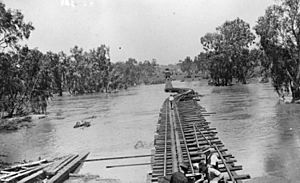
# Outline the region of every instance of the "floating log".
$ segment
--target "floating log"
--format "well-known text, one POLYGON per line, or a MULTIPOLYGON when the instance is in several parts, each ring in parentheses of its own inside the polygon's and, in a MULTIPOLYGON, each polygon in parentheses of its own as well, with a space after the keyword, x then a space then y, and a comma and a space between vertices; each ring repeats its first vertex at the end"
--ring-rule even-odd
POLYGON ((91 126, 91 122, 87 121, 79 121, 81 122, 76 122, 76 123, 73 128, 83 127, 87 127, 91 126))
POLYGON ((250 179, 251 178, 250 175, 246 174, 247 175, 234 175, 234 179, 238 180, 241 179, 250 179))
POLYGON ((148 154, 146 155, 140 155, 128 156, 112 157, 102 158, 88 159, 84 160, 85 162, 98 161, 112 160, 121 159, 136 158, 146 157, 150 157, 154 155, 148 154))
POLYGON ((135 164, 128 164, 114 165, 106 166, 106 168, 114 168, 121 167, 136 166, 151 165, 153 164, 151 163, 137 163, 135 164))
POLYGON ((38 171, 41 170, 49 165, 50 164, 44 164, 42 165, 41 165, 37 167, 30 170, 28 170, 22 173, 19 173, 15 175, 4 180, 6 182, 16 182, 17 180, 27 176, 28 175, 29 175, 38 171))
POLYGON ((79 174, 69 173, 69 177, 85 177, 87 175, 79 174))
POLYGON ((46 175, 51 176, 55 175, 57 172, 73 160, 80 155, 70 155, 65 158, 57 162, 57 163, 45 170, 46 175))
POLYGON ((90 153, 85 153, 80 155, 64 167, 60 170, 57 173, 57 174, 50 178, 47 182, 48 183, 55 183, 62 182, 68 178, 69 177, 69 173, 73 172, 80 164, 89 154, 90 153))
POLYGON ((30 163, 18 164, 8 168, 4 169, 4 171, 9 171, 19 168, 25 167, 29 167, 39 165, 43 163, 49 162, 48 161, 47 159, 42 159, 42 160, 31 162, 30 163))
POLYGON ((9 171, 1 170, 3 171, 0 171, 1 174, 8 174, 13 173, 17 173, 19 172, 9 171))
MULTIPOLYGON (((1 171, 2 172, 6 172, 6 174, 1 176, 0 177, 0 181, 9 177, 22 173, 32 169, 34 169, 34 167, 30 167, 32 168, 26 168, 25 170, 21 170, 17 172, 1 171)), ((24 168, 23 166, 22 169, 24 168)))
POLYGON ((4 175, 0 176, 0 181, 4 180, 4 179, 12 176, 18 174, 18 172, 11 172, 13 173, 8 173, 4 175))
POLYGON ((17 182, 20 183, 28 183, 32 182, 36 179, 41 176, 44 176, 42 175, 46 173, 42 170, 39 171, 31 175, 24 178, 17 182))

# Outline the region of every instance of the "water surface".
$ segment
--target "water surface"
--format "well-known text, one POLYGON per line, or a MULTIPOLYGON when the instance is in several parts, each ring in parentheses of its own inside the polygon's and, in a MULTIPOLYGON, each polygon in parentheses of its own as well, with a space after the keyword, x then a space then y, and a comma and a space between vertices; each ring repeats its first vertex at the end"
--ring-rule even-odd
MULTIPOLYGON (((98 94, 79 96, 68 96, 54 99, 49 106, 49 116, 45 119, 34 121, 34 127, 13 132, 0 134, 0 153, 9 156, 1 159, 11 162, 26 160, 35 160, 39 157, 54 157, 72 153, 91 152, 89 158, 95 158, 144 154, 149 154, 153 146, 153 138, 161 105, 168 94, 163 92, 164 85, 153 85, 151 86, 140 86, 114 94, 98 94), (86 118, 92 122, 92 127, 79 129, 72 128, 75 122, 86 118), (139 146, 135 145, 139 142, 139 146)), ((228 149, 238 160, 238 164, 243 165, 244 170, 239 172, 241 174, 245 173, 250 174, 252 178, 251 182, 298 182, 300 178, 299 172, 300 156, 300 105, 279 104, 277 96, 270 84, 258 84, 240 85, 228 87, 219 87, 207 86, 207 81, 196 81, 192 82, 175 82, 174 86, 194 88, 198 93, 206 95, 201 99, 200 104, 206 108, 208 112, 217 112, 206 119, 211 122, 211 126, 217 128, 218 135, 228 149)), ((150 170, 150 166, 140 166, 134 167, 105 169, 109 165, 150 162, 149 158, 134 159, 94 162, 85 163, 79 173, 99 174, 103 178, 114 178, 126 183, 136 183, 145 182, 146 175, 150 170)))

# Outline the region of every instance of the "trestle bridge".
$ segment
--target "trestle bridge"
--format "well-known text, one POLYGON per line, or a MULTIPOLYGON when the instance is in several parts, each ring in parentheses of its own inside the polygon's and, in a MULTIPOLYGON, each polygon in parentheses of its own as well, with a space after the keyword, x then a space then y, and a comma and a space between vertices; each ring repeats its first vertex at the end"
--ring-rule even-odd
POLYGON ((190 177, 197 177, 200 173, 192 166, 206 159, 201 150, 205 146, 211 147, 219 156, 219 171, 227 175, 226 183, 227 182, 241 183, 243 179, 249 179, 250 175, 238 175, 235 171, 242 170, 242 166, 235 164, 237 160, 231 155, 217 136, 216 128, 210 128, 210 122, 206 121, 205 116, 209 115, 212 113, 207 113, 205 109, 198 104, 197 93, 190 89, 183 89, 176 88, 172 89, 168 89, 168 92, 179 92, 175 96, 173 111, 170 105, 169 99, 165 100, 160 112, 154 144, 155 148, 153 152, 152 163, 152 171, 150 174, 149 182, 156 183, 161 179, 169 179, 173 172, 179 171, 179 165, 182 163, 188 164, 189 168, 187 176, 190 177))

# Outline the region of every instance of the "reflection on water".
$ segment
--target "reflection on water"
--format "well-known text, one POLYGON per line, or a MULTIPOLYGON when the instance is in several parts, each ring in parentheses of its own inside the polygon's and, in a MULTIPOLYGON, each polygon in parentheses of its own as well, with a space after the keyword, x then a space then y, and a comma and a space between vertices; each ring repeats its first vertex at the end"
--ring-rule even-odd
MULTIPOLYGON (((49 117, 35 122, 36 126, 28 129, 23 129, 17 132, 0 134, 0 154, 9 155, 5 160, 12 162, 28 159, 36 160, 39 156, 44 157, 52 157, 65 154, 91 151, 90 158, 97 157, 122 156, 141 154, 149 154, 153 143, 153 138, 159 111, 164 99, 169 95, 163 92, 164 85, 154 85, 152 86, 141 86, 115 94, 98 94, 73 97, 64 97, 55 99, 51 104, 49 117), (81 129, 73 129, 75 122, 84 119, 91 121, 92 127, 81 129)), ((298 182, 300 178, 300 140, 300 105, 279 104, 278 99, 271 85, 259 84, 239 85, 228 87, 218 87, 208 86, 206 81, 195 82, 175 82, 173 86, 194 88, 198 93, 206 95, 201 99, 201 104, 210 112, 217 113, 207 118, 213 127, 217 128, 221 140, 244 168, 240 173, 248 173, 254 178, 248 182, 298 182)), ((80 173, 98 174, 103 178, 111 178, 120 179, 124 182, 144 182, 150 167, 146 166, 106 169, 106 166, 110 165, 149 162, 149 158, 140 158, 138 159, 131 159, 85 163, 80 173)))

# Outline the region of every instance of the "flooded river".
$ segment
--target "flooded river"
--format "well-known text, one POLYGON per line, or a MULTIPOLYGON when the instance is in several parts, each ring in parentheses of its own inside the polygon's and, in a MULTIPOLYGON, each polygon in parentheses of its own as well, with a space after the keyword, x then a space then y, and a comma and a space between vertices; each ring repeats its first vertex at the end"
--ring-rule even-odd
MULTIPOLYGON (((153 144, 153 137, 157 122, 160 108, 164 100, 169 95, 163 92, 164 85, 154 85, 152 86, 140 86, 113 94, 99 94, 79 96, 68 96, 54 99, 51 103, 48 110, 49 114, 48 118, 35 121, 34 127, 13 132, 0 134, 0 154, 4 154, 8 157, 0 157, 3 161, 15 162, 25 160, 35 160, 39 157, 54 157, 70 153, 91 152, 89 158, 96 158, 120 156, 150 154, 153 144), (87 119, 93 124, 89 128, 77 129, 73 128, 75 121, 87 119)), ((244 169, 240 174, 247 173, 253 176, 251 182, 300 182, 300 105, 278 104, 278 98, 270 84, 255 84, 227 87, 219 87, 207 86, 207 82, 203 81, 195 82, 174 82, 175 87, 189 87, 195 89, 198 93, 206 95, 201 99, 201 105, 206 108, 208 112, 217 112, 206 119, 211 122, 211 126, 217 128, 218 135, 228 149, 238 160, 238 164, 243 165, 244 169)), ((146 182, 146 173, 150 171, 150 166, 145 166, 114 168, 107 169, 106 166, 122 164, 150 162, 149 158, 91 162, 86 162, 79 173, 99 174, 101 178, 108 178, 119 179, 125 183, 135 183, 146 182)))

